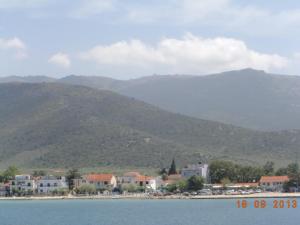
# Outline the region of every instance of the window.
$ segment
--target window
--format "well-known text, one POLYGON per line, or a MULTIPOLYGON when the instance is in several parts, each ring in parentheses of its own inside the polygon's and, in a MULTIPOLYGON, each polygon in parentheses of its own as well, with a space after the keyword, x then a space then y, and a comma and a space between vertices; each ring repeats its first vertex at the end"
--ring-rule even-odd
POLYGON ((40 183, 40 187, 43 187, 43 183, 40 183))
POLYGON ((103 184, 108 185, 108 182, 106 181, 103 182, 105 183, 103 184))
POLYGON ((31 185, 31 183, 28 183, 27 186, 30 187, 31 185))
POLYGON ((49 182, 47 185, 49 188, 51 186, 49 182))
POLYGON ((57 183, 54 183, 54 187, 57 187, 57 183))

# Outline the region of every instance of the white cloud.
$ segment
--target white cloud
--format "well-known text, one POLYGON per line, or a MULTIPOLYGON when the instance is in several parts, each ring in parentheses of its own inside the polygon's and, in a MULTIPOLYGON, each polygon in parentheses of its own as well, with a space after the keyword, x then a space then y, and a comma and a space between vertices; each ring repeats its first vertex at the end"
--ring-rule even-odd
POLYGON ((25 50, 26 48, 26 46, 23 41, 16 37, 15 38, 9 39, 1 39, 0 37, 0 49, 12 49, 25 50))
POLYGON ((60 66, 64 68, 69 68, 71 65, 71 61, 69 55, 59 52, 60 53, 57 53, 50 57, 51 58, 47 61, 50 63, 60 66))
POLYGON ((0 37, 0 50, 5 51, 11 52, 13 54, 15 59, 24 59, 28 57, 27 48, 24 42, 20 39, 16 37, 9 39, 1 39, 0 37))
POLYGON ((81 18, 96 15, 100 14, 104 12, 111 11, 114 9, 114 0, 81 0, 81 3, 71 11, 69 15, 74 18, 81 18))
POLYGON ((195 36, 191 34, 187 34, 181 39, 176 39, 164 38, 154 46, 146 44, 139 40, 123 41, 107 45, 99 45, 87 51, 80 54, 80 58, 89 61, 94 61, 100 65, 111 66, 117 66, 126 69, 133 67, 138 71, 146 73, 174 73, 199 74, 217 72, 229 70, 240 69, 247 67, 266 70, 279 69, 286 67, 289 60, 276 54, 265 54, 248 48, 246 44, 242 41, 235 39, 220 37, 209 39, 195 36))

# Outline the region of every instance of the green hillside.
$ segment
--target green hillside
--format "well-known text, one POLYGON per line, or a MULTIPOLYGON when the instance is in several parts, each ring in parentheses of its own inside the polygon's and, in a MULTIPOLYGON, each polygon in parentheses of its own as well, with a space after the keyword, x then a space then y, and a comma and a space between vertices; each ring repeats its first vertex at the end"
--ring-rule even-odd
POLYGON ((52 83, 33 84, 27 83, 8 83, 0 85, 0 166, 4 167, 10 164, 14 164, 24 167, 75 167, 109 166, 122 167, 129 166, 154 167, 160 167, 168 165, 171 159, 175 157, 179 165, 198 161, 202 159, 223 158, 249 163, 258 163, 273 160, 281 164, 293 160, 300 146, 300 132, 296 131, 274 132, 259 132, 227 125, 221 123, 202 120, 167 112, 151 105, 108 91, 94 89, 86 87, 52 83))

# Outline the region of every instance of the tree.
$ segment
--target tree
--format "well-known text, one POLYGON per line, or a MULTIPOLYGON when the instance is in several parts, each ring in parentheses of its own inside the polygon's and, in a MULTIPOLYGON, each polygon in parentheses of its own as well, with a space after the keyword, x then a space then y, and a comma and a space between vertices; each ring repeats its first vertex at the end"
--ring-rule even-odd
POLYGON ((168 175, 167 174, 163 174, 161 177, 163 181, 166 181, 168 179, 168 175))
POLYGON ((177 189, 181 192, 183 192, 188 189, 188 182, 185 180, 181 180, 176 183, 177 189))
POLYGON ((46 176, 46 172, 43 170, 36 170, 33 172, 33 176, 36 177, 46 176))
POLYGON ((204 185, 204 181, 203 177, 197 176, 193 175, 195 176, 193 176, 189 178, 188 177, 187 184, 187 189, 190 191, 197 191, 202 189, 204 185))
POLYGON ((87 185, 82 185, 75 190, 76 193, 79 194, 94 194, 98 191, 96 191, 96 187, 93 185, 85 184, 87 185))
POLYGON ((19 169, 17 167, 13 166, 9 166, 3 173, 2 175, 3 179, 3 181, 7 182, 8 181, 14 179, 15 176, 20 173, 19 169))
POLYGON ((220 183, 223 178, 228 178, 232 180, 236 180, 237 178, 237 172, 236 174, 237 169, 236 165, 232 164, 234 163, 228 161, 216 160, 217 161, 212 161, 209 167, 210 174, 210 178, 212 183, 220 183))
POLYGON ((72 169, 68 171, 66 176, 66 180, 67 180, 69 186, 69 190, 73 190, 74 188, 74 179, 79 179, 81 176, 78 170, 79 169, 72 169))
POLYGON ((177 191, 183 192, 188 189, 188 187, 187 180, 181 180, 177 182, 172 184, 168 184, 166 188, 167 191, 170 192, 179 192, 177 191))
POLYGON ((274 173, 274 162, 270 161, 269 161, 263 166, 264 174, 267 175, 273 175, 274 173))
POLYGON ((224 189, 228 188, 227 187, 231 182, 229 178, 223 178, 221 181, 221 183, 224 189))
POLYGON ((287 170, 287 175, 289 176, 290 180, 297 180, 299 177, 299 165, 296 163, 292 163, 288 165, 287 170))
POLYGON ((132 193, 140 191, 140 189, 138 185, 134 184, 123 184, 122 186, 122 190, 127 192, 132 193))
POLYGON ((168 174, 168 172, 166 168, 161 168, 163 169, 159 170, 158 174, 159 172, 159 176, 160 175, 168 174))
POLYGON ((277 176, 281 176, 288 175, 288 169, 286 168, 280 168, 276 171, 275 175, 277 176))
POLYGON ((176 166, 175 161, 173 158, 171 165, 171 166, 168 172, 168 175, 177 174, 176 166))

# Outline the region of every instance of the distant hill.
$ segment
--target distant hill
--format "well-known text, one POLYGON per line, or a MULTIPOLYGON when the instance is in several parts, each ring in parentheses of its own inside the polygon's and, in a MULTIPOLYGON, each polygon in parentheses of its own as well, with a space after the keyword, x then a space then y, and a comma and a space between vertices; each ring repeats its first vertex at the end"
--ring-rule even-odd
POLYGON ((203 76, 155 76, 147 77, 125 81, 118 81, 101 77, 87 77, 73 76, 62 79, 63 82, 71 84, 79 84, 100 89, 107 89, 116 91, 121 94, 135 98, 160 107, 166 110, 194 117, 226 123, 253 129, 268 130, 300 129, 300 77, 296 76, 278 75, 269 74, 264 72, 250 69, 227 72, 213 75, 203 76))
POLYGON ((33 83, 53 82, 57 81, 56 80, 55 78, 52 78, 44 76, 23 76, 25 77, 17 76, 7 76, 9 77, 5 77, 1 78, 0 76, 0 83, 18 82, 33 83))
POLYGON ((31 84, 27 83, 7 83, 0 86, 0 166, 4 167, 10 164, 14 164, 26 167, 75 167, 107 166, 124 167, 129 165, 144 167, 160 167, 168 165, 170 161, 174 156, 179 166, 202 159, 223 158, 251 164, 256 163, 262 163, 268 160, 274 160, 280 165, 294 160, 300 148, 300 131, 270 132, 259 132, 211 121, 197 119, 168 112, 137 100, 104 90, 98 90, 86 87, 52 83, 31 84))

